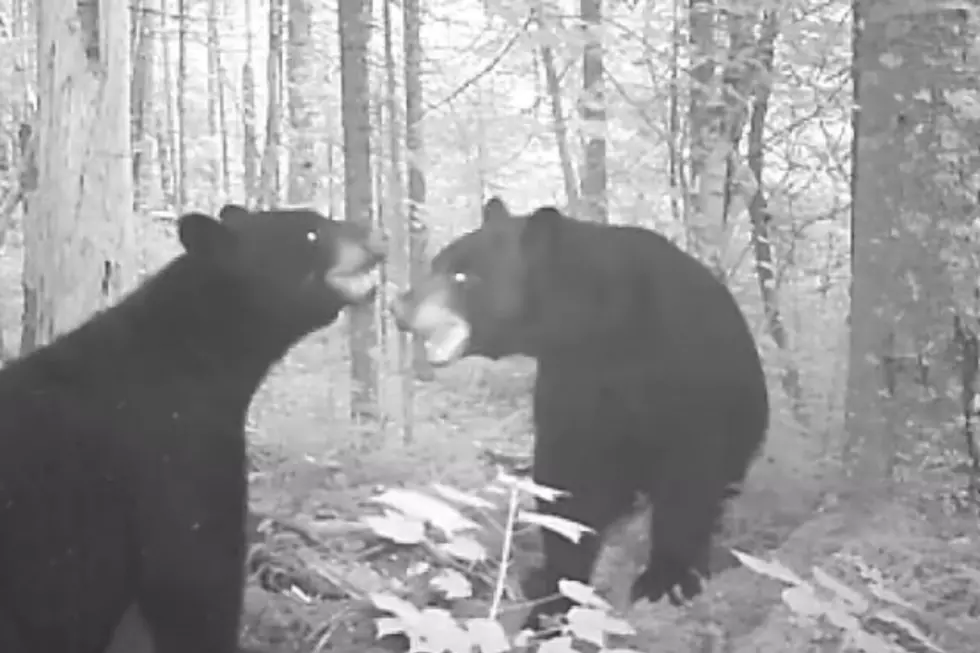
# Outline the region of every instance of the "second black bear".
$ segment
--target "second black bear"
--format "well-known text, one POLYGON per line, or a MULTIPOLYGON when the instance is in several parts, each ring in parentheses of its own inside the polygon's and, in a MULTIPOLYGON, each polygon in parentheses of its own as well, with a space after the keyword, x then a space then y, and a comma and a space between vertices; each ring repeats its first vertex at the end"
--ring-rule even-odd
MULTIPOLYGON (((427 280, 400 296, 391 307, 400 326, 423 338, 430 363, 444 366, 464 356, 500 357, 522 353, 538 360, 533 400, 535 439, 533 475, 536 481, 571 493, 555 503, 542 503, 539 509, 589 525, 600 535, 575 544, 549 531, 543 532, 544 566, 524 581, 527 598, 540 599, 555 593, 561 577, 589 582, 605 531, 633 508, 638 493, 646 494, 654 505, 649 561, 632 586, 633 599, 660 600, 666 593, 675 604, 700 594, 707 568, 710 545, 727 498, 733 497, 764 441, 770 419, 765 375, 752 334, 732 294, 705 266, 655 232, 634 226, 613 226, 574 220, 549 207, 525 216, 513 216, 496 197, 484 206, 482 226, 452 241, 434 257, 427 280)), ((567 610, 567 599, 542 602, 528 617, 528 626, 537 627, 541 615, 567 610)))
POLYGON ((253 212, 229 204, 215 218, 196 212, 179 218, 178 235, 185 251, 123 300, 50 344, 0 369, 0 651, 8 653, 103 653, 124 611, 135 602, 147 625, 156 653, 232 653, 237 651, 243 584, 247 486, 245 424, 251 398, 271 367, 302 337, 333 322, 343 308, 372 296, 383 252, 367 231, 353 224, 330 220, 312 210, 253 212))

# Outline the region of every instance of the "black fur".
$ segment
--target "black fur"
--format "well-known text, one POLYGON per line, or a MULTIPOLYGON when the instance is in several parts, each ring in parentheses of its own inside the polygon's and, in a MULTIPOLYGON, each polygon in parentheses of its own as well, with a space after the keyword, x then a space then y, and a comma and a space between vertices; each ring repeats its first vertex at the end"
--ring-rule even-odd
POLYGON ((202 214, 184 215, 178 225, 185 252, 116 305, 44 347, 0 370, 0 646, 2 653, 103 653, 124 611, 135 602, 148 625, 157 653, 233 653, 236 649, 243 586, 244 522, 247 494, 244 423, 251 398, 272 365, 305 334, 331 323, 351 300, 325 281, 342 248, 361 253, 365 268, 381 259, 365 233, 352 225, 330 221, 312 210, 254 213, 229 205, 217 220, 202 214))
MULTIPOLYGON (((542 503, 539 509, 584 523, 600 533, 577 544, 547 530, 543 532, 545 564, 525 581, 525 593, 534 600, 555 593, 560 577, 589 582, 605 531, 634 507, 637 493, 647 494, 654 505, 649 563, 633 585, 633 599, 692 598, 702 590, 699 576, 707 576, 710 544, 726 499, 733 496, 765 439, 769 413, 766 381, 753 337, 731 293, 705 266, 653 231, 631 226, 611 226, 574 220, 549 207, 525 216, 512 216, 496 198, 485 206, 483 226, 451 242, 434 258, 430 278, 401 297, 393 308, 400 325, 426 338, 433 353, 455 319, 464 317, 471 330, 467 347, 453 357, 477 355, 495 358, 521 353, 538 359, 533 402, 535 427, 534 476, 537 481, 572 493, 556 503, 542 503)), ((559 598, 534 610, 527 623, 535 627, 541 615, 566 610, 569 602, 559 598)))

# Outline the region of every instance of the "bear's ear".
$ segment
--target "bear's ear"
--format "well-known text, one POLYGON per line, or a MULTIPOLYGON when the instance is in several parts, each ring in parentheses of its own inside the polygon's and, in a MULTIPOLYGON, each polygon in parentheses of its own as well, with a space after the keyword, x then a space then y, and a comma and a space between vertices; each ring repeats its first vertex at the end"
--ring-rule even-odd
POLYGON ((241 205, 233 204, 226 204, 220 211, 218 215, 219 219, 223 222, 231 222, 242 219, 244 217, 250 214, 249 210, 241 205))
POLYGON ((509 219, 511 215, 505 204, 500 198, 495 196, 490 199, 483 208, 483 224, 492 224, 500 221, 509 219))
POLYGON ((527 218, 522 234, 522 244, 528 254, 533 257, 538 257, 542 260, 553 261, 561 231, 561 221, 564 216, 554 207, 544 207, 537 210, 527 218))
POLYGON ((212 217, 199 212, 182 215, 178 223, 178 231, 179 239, 186 252, 195 255, 213 256, 228 251, 234 241, 234 235, 228 227, 212 217))
POLYGON ((530 217, 530 221, 542 225, 546 225, 553 230, 560 220, 564 219, 563 214, 556 208, 552 206, 546 206, 536 210, 530 217))

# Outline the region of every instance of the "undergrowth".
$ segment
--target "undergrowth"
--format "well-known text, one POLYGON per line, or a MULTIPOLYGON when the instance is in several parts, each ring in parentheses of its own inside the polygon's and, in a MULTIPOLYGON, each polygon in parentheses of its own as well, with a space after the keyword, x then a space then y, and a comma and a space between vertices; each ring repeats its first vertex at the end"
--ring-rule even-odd
MULTIPOLYGON (((394 422, 351 428, 344 412, 346 366, 329 361, 337 352, 335 332, 319 336, 298 348, 265 385, 255 403, 253 506, 265 528, 256 535, 245 639, 293 651, 401 649, 406 640, 377 635, 407 629, 424 650, 567 650, 574 641, 576 650, 841 651, 921 651, 972 652, 980 635, 980 545, 975 512, 953 500, 954 474, 925 476, 879 510, 889 518, 849 524, 820 535, 820 554, 794 544, 787 531, 760 526, 748 542, 729 533, 719 538, 743 564, 712 579, 704 596, 688 608, 627 604, 616 596, 643 562, 637 527, 607 547, 618 560, 594 579, 599 591, 572 583, 562 587, 579 605, 560 626, 558 636, 543 643, 518 630, 526 610, 517 579, 539 556, 537 537, 525 518, 533 513, 524 496, 519 503, 525 519, 515 521, 511 493, 528 462, 531 439, 528 404, 531 367, 526 361, 464 365, 440 372, 434 382, 417 385, 417 421, 412 443, 403 442, 394 422)), ((830 488, 815 514, 799 515, 799 525, 846 513, 830 488)))

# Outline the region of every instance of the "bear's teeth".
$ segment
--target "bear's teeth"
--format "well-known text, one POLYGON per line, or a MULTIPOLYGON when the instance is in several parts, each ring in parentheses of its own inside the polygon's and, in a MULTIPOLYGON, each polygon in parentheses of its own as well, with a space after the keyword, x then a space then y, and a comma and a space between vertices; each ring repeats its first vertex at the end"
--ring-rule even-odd
POLYGON ((461 357, 469 343, 470 331, 469 325, 464 320, 457 320, 452 325, 433 334, 426 340, 424 345, 428 361, 433 365, 446 365, 461 357))
POLYGON ((380 272, 376 267, 368 272, 352 277, 352 289, 359 295, 366 295, 380 284, 380 272))
POLYGON ((357 300, 364 298, 380 284, 380 278, 381 274, 379 268, 373 268, 369 271, 356 274, 337 276, 333 277, 332 282, 338 289, 350 298, 357 300))

